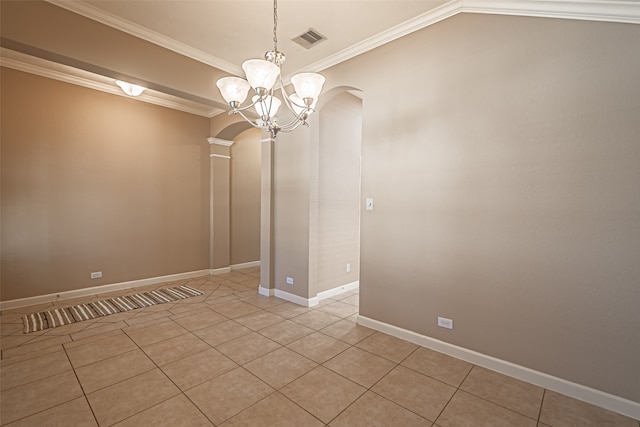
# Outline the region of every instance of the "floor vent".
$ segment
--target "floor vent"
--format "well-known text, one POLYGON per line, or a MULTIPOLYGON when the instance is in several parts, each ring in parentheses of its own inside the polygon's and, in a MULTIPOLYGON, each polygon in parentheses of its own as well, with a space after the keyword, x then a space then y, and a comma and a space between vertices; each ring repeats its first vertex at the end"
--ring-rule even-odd
POLYGON ((309 29, 304 33, 297 37, 293 39, 293 41, 304 47, 308 49, 326 39, 326 37, 321 34, 313 29, 309 29))

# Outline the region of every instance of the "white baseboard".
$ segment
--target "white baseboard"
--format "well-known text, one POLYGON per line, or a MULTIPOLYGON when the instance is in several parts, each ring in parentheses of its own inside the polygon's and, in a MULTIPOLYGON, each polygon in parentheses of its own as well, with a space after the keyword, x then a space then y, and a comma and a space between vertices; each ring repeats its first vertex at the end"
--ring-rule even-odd
POLYGON ((524 381, 601 407, 635 419, 640 420, 640 403, 632 401, 594 389, 537 371, 461 347, 451 344, 401 328, 359 315, 357 323, 361 325, 405 340, 413 343, 466 361, 474 364, 524 381))
POLYGON ((260 295, 270 297, 275 295, 275 289, 271 288, 265 288, 260 285, 258 290, 260 295))
POLYGON ((359 285, 359 280, 351 283, 347 284, 325 291, 320 292, 316 295, 319 300, 323 300, 352 290, 358 289, 359 285))
MULTIPOLYGON (((317 306, 320 301, 358 288, 359 284, 359 280, 348 284, 342 285, 332 289, 318 293, 315 297, 310 298, 306 298, 278 289, 272 290, 274 295, 279 298, 307 307, 317 306)), ((266 288, 260 288, 260 292, 266 288)), ((267 295, 262 293, 261 293, 263 295, 267 295)))
POLYGON ((302 306, 308 307, 312 307, 318 304, 318 298, 316 297, 310 298, 306 298, 284 291, 275 288, 274 293, 275 297, 277 297, 302 306))
POLYGON ((109 292, 124 289, 128 289, 165 282, 187 279, 200 276, 204 276, 209 274, 209 270, 199 270, 197 271, 187 272, 130 281, 103 285, 37 296, 5 301, 0 301, 0 310, 4 310, 57 301, 61 301, 69 299, 109 292))
POLYGON ((210 269, 209 272, 210 275, 214 275, 228 273, 232 272, 230 267, 224 267, 222 268, 214 269, 210 269))
POLYGON ((258 261, 249 262, 238 264, 231 265, 230 268, 232 271, 242 269, 254 267, 260 267, 261 263, 262 262, 258 260, 258 261))

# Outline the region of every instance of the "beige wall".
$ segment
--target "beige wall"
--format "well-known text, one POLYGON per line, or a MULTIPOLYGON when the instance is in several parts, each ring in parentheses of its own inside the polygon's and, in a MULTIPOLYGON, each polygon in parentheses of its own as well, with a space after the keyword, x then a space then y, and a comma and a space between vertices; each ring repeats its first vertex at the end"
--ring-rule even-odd
POLYGON ((640 372, 638 365, 640 302, 640 111, 640 49, 640 25, 468 14, 458 15, 325 71, 329 86, 350 85, 363 89, 362 198, 375 197, 375 211, 362 211, 361 248, 361 315, 629 399, 640 403, 640 372), (454 319, 454 331, 436 327, 437 315, 454 319))
POLYGON ((2 119, 1 142, 1 170, 2 272, 1 297, 3 301, 106 284, 209 268, 208 255, 208 149, 206 142, 209 129, 208 119, 3 68, 1 102, 2 119), (102 271, 103 278, 90 280, 90 272, 102 271))
POLYGON ((231 189, 230 259, 231 265, 260 261, 260 195, 261 129, 253 128, 243 132, 236 137, 231 148, 231 169, 230 173, 231 189))
POLYGON ((319 131, 318 146, 317 203, 317 279, 312 284, 312 295, 358 281, 359 277, 360 181, 360 159, 362 135, 362 103, 360 99, 346 92, 332 98, 320 109, 318 123, 319 131), (350 272, 346 271, 346 263, 350 264, 350 272))
POLYGON ((280 133, 275 144, 274 177, 274 245, 275 262, 274 271, 275 288, 285 291, 304 298, 309 298, 309 196, 310 174, 310 129, 302 127, 291 133, 280 133), (295 280, 293 285, 286 284, 287 275, 295 280))

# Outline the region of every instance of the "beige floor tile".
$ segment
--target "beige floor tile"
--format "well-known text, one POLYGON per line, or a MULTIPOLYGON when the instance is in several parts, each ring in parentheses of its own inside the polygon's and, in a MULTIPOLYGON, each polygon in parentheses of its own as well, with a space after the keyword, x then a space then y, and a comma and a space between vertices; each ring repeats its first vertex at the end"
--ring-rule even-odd
POLYGON ((56 406, 83 396, 81 388, 73 371, 68 371, 7 390, 0 393, 0 420, 4 423, 8 423, 56 406))
POLYGON ((127 418, 139 412, 143 411, 180 393, 179 389, 158 369, 156 369, 86 395, 100 426, 110 425, 127 418))
POLYGON ((318 363, 323 363, 349 348, 350 346, 345 343, 318 332, 316 332, 291 343, 287 347, 300 354, 318 363))
POLYGON ((354 323, 354 322, 346 320, 341 320, 319 331, 335 338, 348 343, 354 345, 371 335, 376 331, 374 330, 354 323))
POLYGON ((285 320, 281 322, 259 330, 259 333, 264 336, 283 345, 285 345, 314 332, 314 330, 289 320, 285 320))
POLYGON ((37 335, 29 334, 19 334, 21 335, 3 336, 0 340, 0 350, 5 350, 17 347, 28 343, 34 340, 37 335))
POLYGON ((7 336, 15 334, 22 334, 24 327, 23 323, 8 323, 4 324, 0 324, 0 336, 2 336, 2 339, 7 336))
POLYGON ((186 317, 208 311, 210 311, 210 306, 205 302, 191 303, 190 299, 186 299, 176 304, 171 310, 173 319, 177 319, 182 317, 186 317))
POLYGON ((167 400, 116 424, 115 427, 139 427, 143 426, 164 427, 176 427, 180 426, 189 427, 209 427, 213 425, 197 408, 194 404, 181 394, 167 400))
POLYGON ((256 293, 252 297, 243 298, 242 301, 263 309, 277 306, 284 303, 285 301, 281 299, 273 297, 267 297, 256 293))
POLYGON ((79 332, 83 330, 88 328, 97 322, 90 322, 85 321, 83 322, 78 322, 56 327, 44 330, 43 336, 53 336, 68 335, 79 332))
POLYGON ((395 362, 399 363, 403 360, 419 347, 417 345, 381 332, 376 332, 357 344, 357 347, 368 351, 395 362))
POLYGON ((189 398, 214 424, 218 425, 272 393, 273 389, 263 382, 242 368, 237 368, 204 383, 186 392, 189 398))
POLYGON ((373 427, 377 426, 382 427, 393 426, 414 427, 432 427, 431 422, 372 392, 367 392, 334 420, 330 424, 331 427, 373 427))
POLYGON ((328 423, 365 392, 365 388, 323 367, 319 366, 281 389, 284 395, 322 421, 328 423))
POLYGON ((133 326, 140 325, 163 318, 167 318, 173 314, 169 311, 172 305, 168 304, 162 304, 154 306, 145 308, 143 312, 131 318, 130 318, 125 321, 129 326, 133 326))
POLYGON ((303 427, 323 427, 324 424, 279 393, 274 393, 264 399, 223 423, 221 427, 303 427))
POLYGON ((41 337, 37 337, 25 344, 19 344, 19 346, 5 349, 2 350, 2 358, 9 358, 45 349, 45 348, 52 347, 71 342, 71 338, 67 335, 62 336, 45 337, 40 339, 37 339, 41 337))
POLYGON ((79 426, 86 427, 91 427, 98 426, 85 397, 83 396, 28 417, 19 420, 14 423, 10 424, 10 427, 32 427, 36 426, 59 427, 79 426))
POLYGON ((358 313, 358 307, 338 301, 322 306, 317 310, 342 318, 348 317, 354 314, 358 313))
POLYGON ((390 361, 355 347, 352 347, 324 363, 324 366, 367 388, 372 386, 394 368, 396 364, 390 361))
POLYGON ((113 337, 120 336, 127 336, 121 329, 116 329, 101 333, 101 334, 85 336, 80 339, 64 344, 65 349, 69 349, 85 345, 89 343, 98 341, 113 337))
POLYGON ((76 369, 76 374, 85 393, 88 394, 116 383, 120 382, 156 368, 156 366, 139 348, 125 353, 123 353, 76 369))
POLYGON ((58 352, 41 356, 22 362, 0 367, 0 386, 1 390, 6 390, 61 373, 72 369, 68 359, 64 352, 58 352))
POLYGON ((495 404, 474 396, 463 391, 457 391, 438 419, 436 420, 436 424, 442 427, 511 427, 515 426, 522 427, 536 427, 537 421, 526 417, 495 404))
POLYGON ((159 324, 150 325, 147 327, 132 329, 125 329, 125 331, 134 342, 140 346, 146 346, 166 340, 189 332, 188 330, 173 321, 170 321, 159 324))
POLYGON ((254 332, 223 344, 221 344, 215 348, 238 364, 242 365, 281 347, 278 343, 272 341, 265 337, 254 332))
POLYGON ((144 351, 159 367, 199 352, 209 349, 210 347, 207 343, 191 333, 188 333, 157 343, 142 347, 144 351))
POLYGON ((371 390, 394 402, 431 421, 435 421, 456 391, 457 390, 453 387, 404 367, 398 366, 372 388, 371 390))
POLYGON ((351 295, 340 300, 342 302, 348 304, 353 305, 357 307, 359 306, 359 295, 355 294, 357 295, 351 295))
POLYGON ((107 338, 85 343, 75 346, 65 346, 68 355, 74 368, 76 368, 136 349, 138 348, 135 343, 124 334, 120 334, 107 338))
POLYGON ((316 363, 286 348, 281 348, 274 351, 244 365, 245 368, 275 389, 279 389, 299 377, 318 366, 316 363))
POLYGON ((288 302, 283 303, 267 309, 267 310, 280 316, 288 319, 313 311, 313 309, 288 302))
POLYGON ((216 350, 211 348, 176 361, 163 366, 162 369, 165 373, 170 378, 184 391, 209 380, 238 367, 237 364, 216 350))
POLYGON ((539 414, 544 390, 541 388, 478 366, 474 366, 470 373, 459 388, 474 395, 485 399, 531 418, 537 419, 539 414))
POLYGON ((230 320, 194 332, 194 334, 209 344, 214 347, 250 333, 252 332, 250 329, 243 326, 234 321, 230 320))
POLYGON ((174 319, 175 322, 189 331, 196 331, 228 320, 227 318, 212 310, 207 309, 202 311, 197 314, 187 316, 174 319))
POLYGON ((319 330, 328 326, 340 320, 340 318, 317 310, 313 310, 315 311, 308 312, 292 318, 290 319, 295 322, 303 325, 312 329, 319 330))
POLYGON ((101 335, 108 332, 115 331, 119 331, 123 328, 127 326, 125 322, 115 322, 117 323, 98 324, 93 327, 87 327, 79 331, 71 333, 71 338, 75 341, 83 340, 93 336, 101 335))
POLYGON ((211 308, 215 311, 219 313, 228 318, 232 319, 256 312, 261 310, 261 309, 253 305, 240 301, 233 301, 224 303, 212 305, 211 308))
POLYGON ((586 427, 637 427, 640 422, 605 409, 589 404, 552 391, 546 390, 544 396, 542 408, 540 415, 540 421, 555 427, 571 427, 575 426, 586 427))
POLYGON ((272 313, 265 311, 262 311, 250 314, 235 319, 235 321, 255 331, 281 322, 285 320, 284 318, 272 313))
POLYGON ((47 354, 51 354, 59 352, 65 352, 62 344, 55 346, 19 355, 9 358, 3 358, 0 362, 0 366, 7 366, 27 360, 39 357, 47 354))
POLYGON ((406 359, 402 363, 402 365, 426 375, 444 382, 453 386, 458 387, 469 373, 473 365, 464 361, 452 357, 426 348, 420 347, 406 359))

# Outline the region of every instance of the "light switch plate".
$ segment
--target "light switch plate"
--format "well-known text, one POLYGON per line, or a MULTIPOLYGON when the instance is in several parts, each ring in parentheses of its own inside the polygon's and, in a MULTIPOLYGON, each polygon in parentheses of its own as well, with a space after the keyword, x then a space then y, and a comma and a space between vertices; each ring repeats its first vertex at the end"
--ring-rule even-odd
POLYGON ((372 198, 366 198, 366 201, 365 206, 367 211, 372 211, 374 208, 374 199, 372 198))

